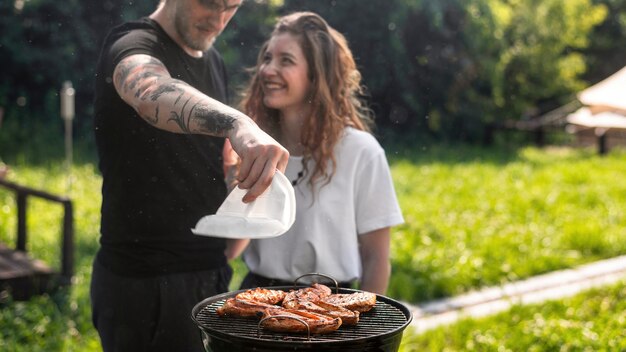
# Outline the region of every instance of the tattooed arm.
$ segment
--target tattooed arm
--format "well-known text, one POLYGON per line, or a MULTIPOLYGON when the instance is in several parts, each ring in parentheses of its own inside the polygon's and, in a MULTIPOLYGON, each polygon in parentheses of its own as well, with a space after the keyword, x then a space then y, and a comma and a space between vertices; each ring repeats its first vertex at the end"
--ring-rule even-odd
POLYGON ((184 82, 171 77, 165 66, 156 58, 146 55, 132 55, 119 62, 114 71, 113 82, 116 90, 122 99, 136 110, 145 121, 157 128, 176 133, 185 133, 202 134, 229 138, 233 148, 241 159, 237 180, 240 188, 249 189, 243 200, 248 203, 258 197, 270 184, 275 170, 284 172, 289 156, 287 150, 259 128, 248 116, 206 95, 184 82))
POLYGON ((163 64, 157 59, 147 55, 133 55, 121 61, 117 66, 114 72, 114 84, 118 93, 124 101, 134 108, 145 121, 158 128, 172 132, 181 133, 198 133, 226 137, 234 127, 236 119, 241 119, 245 117, 242 113, 203 94, 183 81, 172 78, 163 64))

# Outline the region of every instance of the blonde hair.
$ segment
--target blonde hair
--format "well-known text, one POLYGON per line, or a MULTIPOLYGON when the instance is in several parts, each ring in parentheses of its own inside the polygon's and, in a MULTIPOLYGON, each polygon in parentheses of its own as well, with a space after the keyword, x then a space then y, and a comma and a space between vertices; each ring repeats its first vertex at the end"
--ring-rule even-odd
MULTIPOLYGON (((312 159, 316 162, 309 181, 312 186, 316 180, 321 179, 328 183, 336 171, 336 161, 333 151, 346 126, 369 132, 373 122, 371 110, 366 107, 360 98, 364 93, 364 88, 361 84, 361 77, 345 37, 328 25, 324 19, 312 12, 297 12, 280 18, 273 31, 272 36, 284 33, 290 33, 296 37, 306 58, 309 69, 309 79, 311 83, 311 113, 305 120, 301 136, 301 142, 304 148, 303 163, 304 172, 308 173, 308 160, 312 159)), ((241 109, 255 120, 261 127, 280 142, 280 124, 278 111, 264 106, 259 69, 268 46, 266 41, 261 50, 249 84, 245 90, 241 105, 241 109)))

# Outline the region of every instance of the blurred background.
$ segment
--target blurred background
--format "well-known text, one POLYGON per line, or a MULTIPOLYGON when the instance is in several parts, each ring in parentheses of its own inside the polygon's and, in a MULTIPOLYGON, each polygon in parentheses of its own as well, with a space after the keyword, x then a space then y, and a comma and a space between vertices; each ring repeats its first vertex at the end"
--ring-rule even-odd
MULTIPOLYGON (((535 0, 513 1, 479 0, 369 0, 365 3, 357 0, 271 0, 267 1, 247 0, 217 43, 225 58, 232 80, 232 102, 236 102, 236 91, 247 78, 245 68, 253 66, 261 42, 267 37, 276 16, 295 10, 311 10, 319 13, 348 38, 369 91, 368 101, 377 114, 377 123, 381 137, 390 133, 397 137, 470 142, 491 141, 490 127, 516 120, 532 119, 575 100, 575 93, 626 66, 626 0, 535 0)), ((29 159, 63 150, 50 147, 64 143, 59 122, 59 91, 64 81, 71 81, 76 91, 76 116, 73 133, 79 155, 93 152, 92 118, 93 76, 99 49, 108 28, 123 21, 151 13, 158 1, 66 0, 61 6, 54 0, 5 0, 0 3, 0 106, 2 112, 0 136, 0 157, 9 160, 19 155, 29 159)))
MULTIPOLYGON (((392 230, 392 274, 388 296, 417 305, 602 260, 626 256, 626 129, 568 124, 568 116, 584 105, 579 93, 626 67, 626 0, 246 0, 216 44, 224 57, 231 80, 231 104, 235 104, 263 41, 267 38, 278 15, 307 9, 319 13, 348 39, 369 94, 364 97, 376 114, 376 135, 387 152, 396 189, 406 223, 392 230), (611 132, 611 148, 598 149, 598 142, 611 132)), ((1 0, 0 5, 0 179, 70 198, 74 205, 73 274, 71 285, 23 301, 14 299, 8 291, 0 289, 0 351, 100 351, 99 340, 90 320, 89 287, 92 259, 98 247, 101 185, 92 130, 94 73, 100 46, 109 28, 124 21, 151 14, 159 0, 1 0), (71 83, 75 92, 70 130, 62 118, 61 92, 66 81, 71 83)), ((616 284, 538 305, 520 306, 486 319, 468 319, 421 334, 408 329, 400 351, 626 351, 626 282, 616 284)), ((62 207, 29 197, 27 252, 56 269, 61 265, 62 207)), ((0 245, 15 246, 19 212, 13 191, 0 187, 0 245)), ((246 268, 235 259, 232 288, 237 288, 246 268)), ((619 86, 613 93, 622 101, 626 88, 619 86)))

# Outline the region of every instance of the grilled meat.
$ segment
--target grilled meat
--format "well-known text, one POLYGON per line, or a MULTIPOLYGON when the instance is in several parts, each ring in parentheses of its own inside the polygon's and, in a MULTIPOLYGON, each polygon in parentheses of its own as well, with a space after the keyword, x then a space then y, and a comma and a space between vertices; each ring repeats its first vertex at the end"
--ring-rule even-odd
POLYGON ((345 308, 354 311, 362 312, 366 312, 370 310, 375 306, 376 302, 376 295, 373 293, 363 291, 350 294, 331 294, 321 300, 327 303, 345 308))
POLYGON ((257 317, 261 315, 265 309, 274 307, 283 300, 286 295, 286 292, 279 290, 273 290, 261 288, 255 288, 239 293, 233 298, 228 299, 223 306, 217 309, 217 314, 221 316, 228 315, 250 317, 257 317))
MULTIPOLYGON (((329 287, 319 284, 314 284, 310 287, 291 291, 287 294, 282 303, 283 307, 290 309, 304 310, 334 317, 341 318, 344 325, 356 325, 359 318, 359 312, 354 311, 333 303, 324 300, 332 295, 329 287)), ((374 296, 374 304, 375 302, 375 294, 374 296)))
POLYGON ((323 334, 335 331, 341 326, 342 322, 341 318, 334 318, 321 314, 306 311, 280 308, 269 308, 264 311, 263 319, 268 318, 262 322, 262 326, 269 330, 278 332, 301 333, 307 332, 307 328, 303 321, 308 325, 311 334, 323 334))
POLYGON ((345 308, 331 304, 325 302, 321 300, 315 302, 305 301, 298 301, 294 304, 295 308, 293 309, 301 310, 326 315, 330 317, 336 318, 340 318, 342 321, 342 325, 357 325, 359 318, 359 312, 349 310, 345 308))
POLYGON ((308 287, 296 290, 293 290, 287 293, 283 300, 282 306, 289 309, 297 309, 299 302, 316 302, 320 300, 331 295, 331 291, 329 287, 321 284, 314 283, 311 287, 308 287))
POLYGON ((337 329, 342 325, 356 325, 359 320, 360 313, 369 311, 376 305, 376 294, 361 291, 350 294, 333 294, 327 286, 319 284, 313 284, 312 286, 288 292, 259 288, 249 290, 239 293, 235 297, 227 299, 223 306, 217 309, 217 314, 221 316, 264 317, 274 317, 263 321, 263 327, 273 331, 302 333, 307 331, 305 324, 296 319, 285 318, 284 316, 301 319, 308 324, 312 334, 321 334, 331 332, 337 329), (277 305, 282 303, 282 307, 277 305))
POLYGON ((235 296, 236 299, 243 300, 260 302, 275 305, 281 302, 285 297, 287 293, 281 290, 273 290, 261 288, 255 288, 240 293, 235 296))
POLYGON ((228 315, 230 316, 253 317, 258 317, 262 315, 265 309, 278 307, 273 305, 261 302, 234 298, 230 298, 226 300, 223 306, 219 307, 215 312, 220 316, 224 316, 228 315))

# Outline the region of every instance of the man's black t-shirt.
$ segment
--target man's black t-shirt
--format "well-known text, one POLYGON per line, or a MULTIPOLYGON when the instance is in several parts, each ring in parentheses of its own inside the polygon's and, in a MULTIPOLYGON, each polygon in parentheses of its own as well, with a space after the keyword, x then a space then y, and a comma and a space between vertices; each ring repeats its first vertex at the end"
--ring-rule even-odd
POLYGON ((215 49, 205 52, 202 58, 194 58, 186 54, 164 31, 155 21, 146 18, 115 27, 106 38, 98 65, 96 80, 95 119, 95 134, 99 157, 99 166, 103 177, 100 250, 97 259, 101 264, 119 275, 132 276, 147 276, 166 273, 213 269, 226 264, 224 240, 193 235, 190 230, 203 215, 214 214, 226 195, 221 155, 224 139, 208 136, 172 133, 155 128, 138 116, 134 109, 125 103, 116 92, 112 80, 113 70, 120 60, 134 54, 146 54, 157 58, 166 66, 172 77, 182 80, 209 96, 225 103, 227 99, 226 77, 223 61, 215 49))

